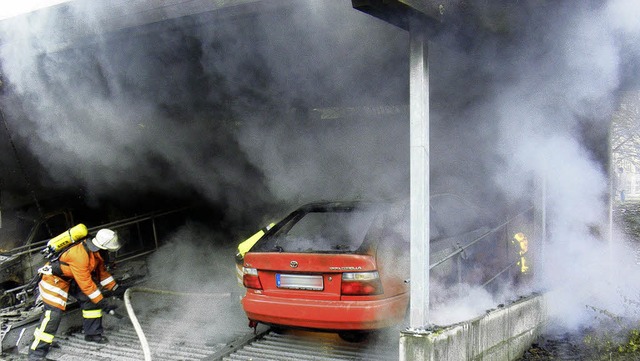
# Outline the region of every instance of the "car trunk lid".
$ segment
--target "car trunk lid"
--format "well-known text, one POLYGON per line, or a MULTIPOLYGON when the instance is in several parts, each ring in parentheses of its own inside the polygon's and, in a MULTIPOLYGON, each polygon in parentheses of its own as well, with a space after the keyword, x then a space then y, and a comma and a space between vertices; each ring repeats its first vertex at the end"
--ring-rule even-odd
POLYGON ((342 273, 376 271, 376 266, 373 256, 358 254, 332 254, 276 253, 249 252, 245 259, 245 267, 257 270, 258 277, 262 287, 261 294, 277 297, 294 297, 327 300, 339 300, 341 296, 342 273))

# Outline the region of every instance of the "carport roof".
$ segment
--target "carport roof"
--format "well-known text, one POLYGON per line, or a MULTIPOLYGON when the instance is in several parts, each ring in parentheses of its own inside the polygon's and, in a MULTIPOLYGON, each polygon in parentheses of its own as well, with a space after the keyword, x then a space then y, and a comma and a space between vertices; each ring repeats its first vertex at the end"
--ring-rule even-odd
MULTIPOLYGON (((37 23, 41 29, 46 29, 48 41, 49 47, 41 50, 45 53, 53 52, 81 43, 88 41, 103 34, 115 32, 122 30, 156 24, 189 16, 209 13, 218 17, 233 17, 246 15, 263 11, 267 11, 292 4, 294 0, 136 0, 114 0, 106 2, 97 2, 90 0, 74 0, 70 1, 52 0, 53 5, 44 7, 28 13, 0 20, 0 28, 5 29, 21 26, 26 23, 30 24, 37 23), (76 8, 91 7, 97 10, 92 12, 94 18, 89 22, 77 20, 70 3, 76 8)), ((154 31, 152 26, 145 31, 154 31)))
MULTIPOLYGON (((44 24, 42 28, 46 29, 48 38, 53 40, 54 45, 42 50, 46 53, 66 48, 75 43, 82 43, 102 34, 163 22, 193 15, 208 14, 217 17, 234 17, 272 10, 292 5, 296 0, 125 0, 115 0, 97 3, 92 0, 50 0, 51 5, 23 14, 0 20, 0 27, 6 29, 23 24, 26 19, 30 24, 55 17, 55 22, 44 24), (71 3, 81 8, 85 5, 100 8, 100 12, 94 12, 95 16, 90 23, 77 20, 73 11, 69 5, 71 3)), ((425 0, 352 0, 352 7, 407 30, 411 18, 421 19, 423 22, 436 23, 441 20, 446 8, 443 1, 425 0)))

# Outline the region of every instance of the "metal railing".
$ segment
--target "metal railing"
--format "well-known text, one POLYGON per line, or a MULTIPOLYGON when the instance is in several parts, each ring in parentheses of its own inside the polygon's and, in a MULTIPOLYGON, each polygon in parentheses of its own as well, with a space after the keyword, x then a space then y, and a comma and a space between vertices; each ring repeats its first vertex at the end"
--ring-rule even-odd
MULTIPOLYGON (((103 228, 108 228, 114 230, 121 230, 126 228, 135 226, 140 240, 143 247, 138 249, 133 250, 124 255, 120 255, 116 252, 116 257, 114 263, 119 263, 142 257, 154 252, 158 249, 159 243, 156 220, 162 217, 188 210, 189 206, 176 209, 152 212, 127 218, 93 227, 88 228, 88 232, 91 233, 103 228), (152 240, 142 238, 140 225, 144 222, 150 222, 152 240)), ((11 257, 30 256, 35 253, 40 252, 46 247, 48 240, 44 240, 19 247, 13 249, 2 254, 11 257)), ((24 278, 26 280, 32 279, 35 275, 36 271, 42 264, 36 264, 32 258, 29 258, 23 266, 24 278)), ((30 286, 30 282, 26 282, 18 287, 4 290, 2 294, 13 293, 17 293, 30 286)))
MULTIPOLYGON (((151 221, 153 233, 154 250, 158 248, 158 240, 155 221, 158 218, 183 211, 190 207, 184 207, 178 209, 156 212, 152 212, 127 218, 120 220, 102 224, 98 226, 87 228, 88 232, 91 233, 103 228, 108 228, 114 230, 120 229, 134 225, 138 226, 141 223, 147 221, 151 221)), ((49 240, 48 239, 17 247, 0 254, 7 256, 18 256, 42 251, 49 240)))
MULTIPOLYGON (((464 278, 464 267, 459 266, 465 261, 469 261, 468 257, 465 257, 465 252, 474 246, 479 245, 483 240, 482 246, 485 247, 485 252, 489 252, 493 251, 502 253, 500 260, 503 262, 499 269, 495 270, 495 274, 490 274, 487 279, 479 284, 484 288, 499 278, 506 272, 508 272, 516 266, 520 260, 520 256, 515 250, 517 246, 512 246, 511 238, 516 233, 525 230, 529 230, 533 228, 531 222, 526 220, 532 219, 533 205, 531 207, 506 220, 502 223, 484 232, 469 242, 464 245, 456 244, 455 249, 450 253, 436 261, 430 264, 429 270, 432 270, 450 260, 454 261, 458 264, 457 271, 457 278, 460 283, 464 278)), ((516 272, 520 273, 520 269, 516 272)))

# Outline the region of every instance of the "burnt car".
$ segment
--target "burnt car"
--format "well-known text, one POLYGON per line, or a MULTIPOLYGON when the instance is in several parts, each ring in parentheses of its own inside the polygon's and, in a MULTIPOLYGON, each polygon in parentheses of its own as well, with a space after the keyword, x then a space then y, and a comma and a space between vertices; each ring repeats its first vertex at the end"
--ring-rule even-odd
POLYGON ((408 207, 382 202, 318 202, 302 206, 269 229, 245 256, 243 282, 247 290, 242 302, 243 308, 253 326, 258 322, 278 327, 289 327, 331 331, 338 332, 343 339, 353 340, 369 331, 390 327, 399 323, 404 319, 409 302, 408 221, 408 207))
MULTIPOLYGON (((373 331, 405 324, 410 295, 409 281, 410 273, 409 201, 395 202, 368 202, 362 201, 310 203, 297 209, 267 230, 243 257, 243 283, 247 291, 241 303, 252 327, 260 323, 279 328, 300 328, 336 332, 346 341, 359 341, 373 331)), ((481 249, 480 253, 471 249, 462 250, 478 240, 494 233, 485 212, 481 212, 456 197, 447 194, 432 196, 430 253, 431 279, 445 286, 468 281, 473 272, 467 272, 465 262, 472 269, 479 255, 488 254, 495 259, 496 251, 487 242, 474 248, 481 249)))

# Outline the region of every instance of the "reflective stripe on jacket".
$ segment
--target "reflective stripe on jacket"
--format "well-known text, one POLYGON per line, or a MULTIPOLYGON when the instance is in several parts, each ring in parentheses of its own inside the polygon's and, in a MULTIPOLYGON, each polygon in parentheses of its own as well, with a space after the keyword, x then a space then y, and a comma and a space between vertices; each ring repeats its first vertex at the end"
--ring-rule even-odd
POLYGON ((67 299, 71 280, 75 280, 80 290, 94 303, 97 303, 104 298, 99 287, 103 287, 109 291, 117 284, 110 273, 105 268, 104 261, 99 252, 92 252, 87 249, 83 242, 79 242, 61 255, 60 260, 60 268, 63 275, 43 275, 42 279, 39 286, 42 299, 45 303, 63 310, 66 308, 67 299))

